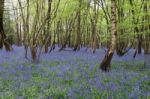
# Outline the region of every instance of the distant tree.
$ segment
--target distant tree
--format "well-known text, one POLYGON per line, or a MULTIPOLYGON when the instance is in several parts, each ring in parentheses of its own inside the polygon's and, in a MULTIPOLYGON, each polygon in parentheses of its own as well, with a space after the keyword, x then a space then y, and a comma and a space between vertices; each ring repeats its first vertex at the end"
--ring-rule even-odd
POLYGON ((8 43, 6 33, 5 35, 3 24, 3 20, 4 6, 4 0, 0 0, 0 49, 2 49, 4 44, 6 51, 11 51, 12 49, 10 44, 8 43))
MULTIPOLYGON (((150 54, 150 24, 147 25, 143 24, 142 31, 144 32, 145 31, 146 32, 144 38, 145 36, 144 41, 144 53, 146 54, 150 54), (148 33, 148 31, 149 31, 149 32, 148 33)), ((149 10, 147 9, 150 8, 150 6, 148 7, 148 0, 145 0, 143 8, 143 11, 145 15, 143 17, 142 21, 145 22, 150 22, 148 21, 150 17, 150 15, 148 14, 149 12, 148 13, 149 10)))
POLYGON ((98 13, 99 9, 99 5, 97 4, 99 4, 99 0, 95 0, 93 1, 94 3, 93 13, 94 13, 92 18, 91 19, 91 26, 92 30, 91 28, 92 32, 92 37, 91 44, 92 52, 95 53, 96 51, 97 45, 96 47, 97 43, 97 25, 98 17, 99 11, 98 13))
POLYGON ((108 71, 110 68, 112 58, 116 47, 117 29, 116 24, 117 26, 116 19, 116 0, 111 0, 111 23, 112 21, 111 25, 112 24, 111 28, 112 36, 111 43, 107 52, 103 60, 102 61, 101 65, 100 63, 100 68, 104 71, 108 71))
MULTIPOLYGON (((130 38, 124 36, 126 33, 127 32, 125 28, 120 27, 118 28, 118 32, 117 36, 118 34, 116 45, 116 53, 118 56, 122 56, 126 54, 130 49, 132 46, 131 40, 129 40, 130 38)), ((117 3, 117 9, 116 7, 117 11, 117 24, 122 24, 124 21, 126 12, 124 11, 125 9, 124 10, 124 5, 121 4, 125 4, 125 0, 118 0, 116 1, 117 3)))
MULTIPOLYGON (((136 14, 135 16, 136 13, 135 12, 134 1, 133 0, 129 0, 130 4, 132 8, 131 12, 132 14, 133 22, 135 26, 134 28, 134 32, 137 33, 137 47, 136 52, 138 52, 138 54, 141 54, 142 50, 142 35, 138 32, 140 32, 140 29, 138 27, 139 17, 135 18, 136 14)), ((140 4, 142 5, 144 3, 140 4)), ((142 7, 143 6, 141 6, 141 7, 142 7)))

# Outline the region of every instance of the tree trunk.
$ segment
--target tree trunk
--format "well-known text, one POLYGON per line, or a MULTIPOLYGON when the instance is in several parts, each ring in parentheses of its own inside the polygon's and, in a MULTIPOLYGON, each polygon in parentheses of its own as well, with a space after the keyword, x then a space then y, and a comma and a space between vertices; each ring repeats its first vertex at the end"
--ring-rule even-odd
POLYGON ((76 43, 74 47, 74 51, 80 50, 81 38, 81 0, 79 0, 79 5, 78 12, 76 13, 78 13, 77 26, 77 34, 76 43))
MULTIPOLYGON (((143 40, 144 40, 144 54, 147 55, 145 54, 150 54, 150 32, 146 32, 145 37, 143 40)), ((145 0, 144 6, 143 7, 144 13, 146 13, 145 17, 144 15, 143 18, 144 23, 145 22, 149 20, 150 16, 149 14, 148 16, 148 0, 145 0)), ((143 25, 142 29, 143 31, 147 31, 150 30, 150 25, 145 25, 147 26, 143 25)))
POLYGON ((116 4, 115 0, 111 0, 111 15, 112 27, 111 25, 112 37, 111 44, 102 62, 100 65, 100 68, 104 71, 109 71, 111 63, 112 58, 116 47, 117 29, 116 24, 117 26, 116 21, 116 4))
POLYGON ((2 49, 4 44, 6 51, 11 51, 12 49, 10 44, 8 43, 6 33, 5 35, 3 24, 3 19, 4 5, 4 0, 0 0, 0 49, 2 49))
POLYGON ((142 35, 138 35, 138 54, 141 54, 142 52, 142 35))
POLYGON ((37 61, 37 50, 36 46, 32 46, 30 50, 31 50, 31 52, 32 62, 36 63, 37 61))
MULTIPOLYGON (((93 16, 93 19, 91 18, 91 25, 92 25, 92 44, 91 44, 92 45, 92 53, 95 53, 96 52, 96 48, 97 48, 97 42, 96 42, 97 41, 96 35, 97 35, 97 18, 98 18, 98 10, 99 8, 97 8, 97 3, 99 3, 99 2, 97 2, 97 0, 94 0, 94 16, 93 16)), ((99 6, 98 7, 99 7, 99 6)))
MULTIPOLYGON (((45 36, 49 35, 50 37, 48 38, 51 38, 50 30, 50 26, 51 16, 51 10, 52 0, 48 0, 48 12, 47 13, 48 15, 47 20, 48 18, 47 25, 47 31, 45 36)), ((48 37, 45 37, 45 53, 48 53, 48 49, 49 45, 48 43, 50 42, 47 42, 46 38, 48 37)), ((49 41, 49 40, 48 39, 48 41, 49 41)))
MULTIPOLYGON (((137 26, 139 19, 140 18, 135 18, 135 10, 133 2, 135 2, 133 0, 129 0, 130 4, 132 8, 131 12, 133 17, 133 22, 136 27, 134 27, 134 32, 139 33, 140 32, 138 27, 137 26)), ((137 46, 136 51, 137 49, 138 54, 141 54, 142 50, 142 35, 141 34, 137 34, 137 46)))

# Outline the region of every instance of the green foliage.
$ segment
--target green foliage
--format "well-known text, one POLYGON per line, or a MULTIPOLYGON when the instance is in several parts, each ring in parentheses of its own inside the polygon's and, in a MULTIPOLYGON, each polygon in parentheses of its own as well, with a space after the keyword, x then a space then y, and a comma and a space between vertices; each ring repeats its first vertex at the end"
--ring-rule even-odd
MULTIPOLYGON (((91 39, 92 31, 92 26, 91 19, 95 20, 95 13, 98 13, 97 18, 98 16, 96 27, 96 34, 98 39, 100 39, 99 42, 104 44, 110 42, 111 32, 111 6, 111 1, 109 0, 105 0, 104 6, 103 10, 102 7, 101 3, 97 4, 97 6, 99 5, 100 6, 97 12, 95 12, 94 7, 94 5, 92 1, 84 0, 60 0, 57 10, 57 5, 59 1, 59 0, 52 0, 52 3, 50 15, 51 19, 49 19, 51 24, 49 28, 50 33, 51 37, 51 41, 53 41, 55 32, 56 31, 61 32, 59 33, 62 39, 63 38, 64 38, 66 34, 66 27, 71 21, 73 25, 71 33, 72 31, 71 40, 72 38, 73 40, 77 30, 76 25, 77 27, 77 21, 78 11, 82 12, 81 13, 81 25, 82 35, 91 39), (57 22, 61 23, 59 27, 57 26, 57 22), (81 3, 81 7, 79 7, 80 2, 81 3), (88 26, 89 30, 87 32, 87 28, 88 26), (108 23, 107 21, 106 19, 108 19, 108 23), (68 21, 68 23, 65 22, 68 21)), ((144 10, 144 6, 147 5, 147 9, 150 4, 150 2, 148 1, 136 0, 138 1, 132 1, 133 5, 130 4, 130 0, 125 0, 123 1, 116 1, 117 7, 117 24, 118 36, 124 39, 121 41, 127 41, 130 37, 131 41, 135 41, 135 37, 140 34, 141 35, 142 35, 144 39, 145 37, 143 36, 148 34, 149 29, 145 29, 144 27, 148 27, 150 23, 147 18, 145 20, 142 18, 150 16, 149 11, 148 9, 147 12, 144 10), (139 29, 139 32, 135 31, 135 27, 139 29), (122 15, 120 14, 123 13, 122 15)), ((29 23, 28 23, 30 28, 28 33, 32 39, 33 34, 37 32, 35 28, 39 29, 42 24, 47 16, 48 6, 48 1, 38 0, 31 0, 33 1, 29 1, 29 23), (33 26, 36 25, 36 27, 33 26)), ((16 42, 17 37, 16 36, 14 28, 16 23, 15 22, 9 13, 10 13, 8 9, 5 15, 5 19, 4 23, 5 27, 5 30, 8 36, 8 37, 12 43, 16 42)), ((27 13, 25 3, 22 2, 23 10, 24 17, 26 22, 26 17, 27 13)), ((45 23, 44 25, 44 29, 42 26, 42 29, 40 33, 44 36, 44 32, 47 27, 45 23)), ((22 16, 18 16, 18 18, 17 22, 22 23, 23 23, 23 21, 22 16)), ((56 39, 56 44, 58 40, 57 36, 56 35, 55 41, 56 39)), ((98 3, 98 0, 95 1, 98 3)), ((74 44, 74 41, 71 42, 74 44)), ((39 38, 40 39, 43 37, 39 38)))
POLYGON ((149 92, 150 90, 150 88, 146 86, 150 86, 150 80, 144 80, 146 81, 142 81, 140 87, 144 92, 149 92))

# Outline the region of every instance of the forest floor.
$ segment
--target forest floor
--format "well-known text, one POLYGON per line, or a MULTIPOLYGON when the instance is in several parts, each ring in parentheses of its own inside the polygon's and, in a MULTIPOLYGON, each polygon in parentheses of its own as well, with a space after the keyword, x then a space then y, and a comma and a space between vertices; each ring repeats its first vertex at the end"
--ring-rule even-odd
MULTIPOLYGON (((58 48, 50 53, 46 54, 42 53, 40 61, 41 60, 38 64, 34 64, 30 62, 24 58, 24 51, 23 47, 19 47, 13 46, 14 50, 11 52, 7 52, 3 50, 0 51, 0 99, 59 99, 132 99, 150 99, 150 66, 144 66, 144 55, 137 55, 135 59, 133 59, 134 50, 132 49, 125 55, 122 57, 120 57, 115 54, 113 58, 112 64, 111 71, 106 73, 102 72, 99 68, 100 63, 104 56, 106 52, 102 49, 98 49, 94 55, 89 51, 84 51, 87 49, 83 48, 79 52, 68 51, 64 51, 58 52, 58 48)), ((150 56, 146 57, 150 60, 150 56)))

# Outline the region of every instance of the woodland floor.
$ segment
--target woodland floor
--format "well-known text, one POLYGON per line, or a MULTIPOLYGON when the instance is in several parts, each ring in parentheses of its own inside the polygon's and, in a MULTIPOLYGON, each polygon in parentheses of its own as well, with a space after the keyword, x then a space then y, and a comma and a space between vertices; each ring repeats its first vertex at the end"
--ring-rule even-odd
MULTIPOLYGON (((132 48, 124 57, 120 57, 115 54, 113 58, 111 71, 107 73, 102 72, 99 68, 99 65, 105 54, 105 51, 102 49, 98 49, 94 55, 89 51, 84 51, 87 49, 83 48, 79 52, 68 51, 64 51, 58 52, 58 48, 50 53, 46 54, 42 53, 40 61, 41 60, 39 64, 34 64, 28 61, 24 57, 24 51, 23 47, 19 47, 13 46, 14 50, 11 52, 7 52, 3 50, 0 51, 0 99, 59 99, 132 99, 150 99, 150 66, 144 66, 144 55, 137 55, 135 59, 133 59, 134 50, 132 48)), ((148 56, 148 57, 150 61, 150 56, 148 56)))

